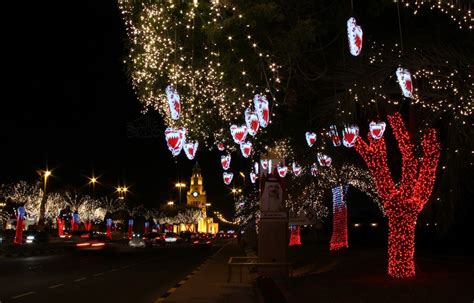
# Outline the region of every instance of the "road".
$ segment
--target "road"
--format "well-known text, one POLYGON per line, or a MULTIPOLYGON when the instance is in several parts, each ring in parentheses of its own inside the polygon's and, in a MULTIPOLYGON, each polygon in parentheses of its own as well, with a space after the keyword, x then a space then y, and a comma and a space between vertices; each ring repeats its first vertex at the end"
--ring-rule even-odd
POLYGON ((166 247, 159 247, 151 249, 131 249, 124 246, 111 253, 90 254, 67 252, 62 255, 11 259, 7 258, 0 258, 0 303, 13 302, 65 302, 69 303, 102 302, 153 302, 170 288, 188 275, 198 266, 219 249, 222 243, 217 242, 212 249, 202 249, 183 244, 166 247))

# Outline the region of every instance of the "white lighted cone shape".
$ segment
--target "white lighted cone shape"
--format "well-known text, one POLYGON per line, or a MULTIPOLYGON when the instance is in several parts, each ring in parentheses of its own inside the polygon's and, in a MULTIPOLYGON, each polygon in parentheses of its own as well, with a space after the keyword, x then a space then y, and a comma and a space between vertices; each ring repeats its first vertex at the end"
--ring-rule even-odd
POLYGON ((378 122, 371 121, 369 125, 370 132, 372 137, 376 140, 380 139, 383 135, 386 127, 386 123, 382 121, 378 122))
POLYGON ((359 135, 359 130, 358 126, 354 125, 349 125, 351 126, 346 126, 343 130, 342 134, 343 138, 343 144, 344 146, 349 148, 354 146, 357 139, 359 135))
POLYGON ((288 170, 287 166, 277 166, 277 171, 280 177, 284 178, 286 175, 288 170))
POLYGON ((269 103, 265 96, 260 94, 258 94, 254 96, 254 107, 257 114, 260 126, 260 127, 264 128, 267 127, 270 119, 269 104, 269 103))
POLYGON ((316 141, 317 137, 316 133, 312 132, 306 132, 305 134, 307 143, 309 147, 312 147, 316 141))
POLYGON ((233 173, 231 172, 223 172, 223 180, 226 185, 229 185, 232 181, 233 177, 233 173))
POLYGON ((302 171, 302 167, 294 162, 292 164, 292 169, 293 173, 295 176, 299 176, 300 175, 302 171))
POLYGON ((247 135, 247 129, 246 125, 236 126, 238 125, 232 125, 230 128, 231 134, 235 143, 238 144, 245 142, 247 135))
POLYGON ((224 151, 225 149, 225 145, 222 143, 219 142, 216 144, 219 151, 224 151))
POLYGON ((189 160, 193 160, 194 159, 199 145, 197 140, 193 142, 191 141, 184 143, 184 148, 183 146, 186 155, 189 160))
POLYGON ((250 179, 253 184, 255 184, 257 177, 256 173, 252 172, 250 172, 250 179))
POLYGON ((329 135, 330 137, 334 146, 336 147, 341 145, 341 140, 338 133, 336 125, 332 125, 330 126, 329 135))
POLYGON ((250 142, 240 143, 240 148, 242 155, 244 158, 248 158, 250 156, 252 149, 252 143, 250 142))
POLYGON ((259 172, 259 164, 260 163, 256 162, 254 164, 254 170, 257 175, 259 172))
POLYGON ((261 162, 260 163, 263 169, 263 170, 267 170, 268 168, 268 160, 264 159, 259 161, 261 162))
POLYGON ((258 115, 253 110, 252 112, 250 108, 247 108, 245 112, 245 120, 248 132, 249 135, 254 136, 256 135, 258 131, 260 126, 259 123, 258 115))
POLYGON ((321 166, 323 166, 327 167, 331 166, 332 160, 329 156, 324 154, 318 153, 317 156, 318 161, 321 166))
POLYGON ((357 25, 356 20, 356 19, 352 17, 348 19, 347 24, 347 32, 348 36, 349 48, 351 55, 355 56, 359 55, 362 49, 363 37, 363 32, 361 27, 357 25))
POLYGON ((183 147, 184 141, 185 141, 186 129, 182 127, 176 128, 168 127, 165 131, 165 138, 167 143, 168 149, 172 152, 173 156, 178 156, 181 151, 183 147))
POLYGON ((313 163, 311 167, 311 175, 313 176, 317 176, 318 172, 317 164, 315 163, 313 163))
POLYGON ((180 101, 180 97, 176 90, 174 89, 172 85, 168 85, 166 88, 166 93, 170 116, 172 120, 178 120, 180 115, 181 108, 180 101))
POLYGON ((228 170, 230 166, 231 160, 231 155, 229 154, 225 155, 222 155, 221 158, 221 163, 222 167, 224 170, 228 170))
POLYGON ((413 97, 413 85, 410 72, 406 69, 400 67, 396 70, 396 74, 399 85, 402 91, 404 97, 411 98, 413 97))
POLYGON ((270 160, 272 159, 268 160, 268 169, 267 170, 270 175, 272 172, 272 160, 270 160))

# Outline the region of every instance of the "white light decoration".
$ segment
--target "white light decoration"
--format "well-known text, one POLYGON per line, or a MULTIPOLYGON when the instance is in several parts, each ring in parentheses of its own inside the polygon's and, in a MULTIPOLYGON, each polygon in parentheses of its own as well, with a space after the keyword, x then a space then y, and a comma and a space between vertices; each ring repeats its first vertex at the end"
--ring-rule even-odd
POLYGON ((232 182, 233 177, 233 173, 231 172, 223 172, 223 179, 225 184, 228 185, 232 182))
POLYGON ((295 162, 293 162, 292 165, 292 169, 293 173, 295 176, 299 176, 302 172, 302 167, 295 162))
POLYGON ((248 158, 250 156, 252 149, 252 143, 250 142, 245 142, 240 144, 240 148, 242 155, 244 158, 248 158))
POLYGON ((257 178, 257 174, 253 172, 250 172, 250 179, 253 184, 255 184, 257 178))
POLYGON ((283 178, 287 175, 288 168, 286 167, 288 166, 277 166, 277 171, 280 177, 283 178))
POLYGON ((336 125, 332 125, 330 126, 329 135, 330 137, 334 146, 337 147, 337 146, 341 146, 341 142, 337 129, 336 125))
POLYGON ((229 154, 225 155, 222 155, 221 158, 221 163, 222 167, 224 170, 228 170, 230 166, 231 160, 231 155, 229 154))
POLYGON ((313 163, 311 167, 311 175, 313 176, 317 176, 318 172, 317 164, 315 163, 313 163))
POLYGON ((316 141, 317 137, 316 133, 312 132, 306 132, 305 135, 307 143, 309 147, 312 147, 316 141))
POLYGON ((359 55, 362 49, 363 37, 363 32, 361 27, 357 25, 356 20, 356 19, 352 17, 348 19, 347 24, 347 32, 348 36, 349 48, 351 55, 355 56, 359 55))
POLYGON ((343 139, 343 145, 346 147, 350 148, 354 146, 357 139, 359 135, 359 127, 356 125, 349 125, 344 128, 342 133, 343 139))
POLYGON ((169 108, 169 112, 171 119, 175 120, 179 120, 181 110, 180 97, 176 90, 174 89, 172 85, 168 85, 166 88, 166 95, 169 108))
POLYGON ((268 160, 268 170, 267 170, 270 175, 272 172, 272 160, 270 160, 272 159, 268 160))
POLYGON ((231 134, 235 143, 238 144, 245 142, 247 135, 248 132, 247 129, 246 125, 236 126, 238 125, 232 125, 230 128, 231 134))
POLYGON ((259 164, 260 163, 256 162, 254 164, 254 170, 257 175, 259 172, 259 164))
POLYGON ((332 160, 332 158, 325 154, 319 153, 318 152, 317 157, 318 161, 320 165, 320 166, 327 167, 331 166, 332 160))
POLYGON ((168 149, 172 152, 173 156, 178 156, 181 151, 182 150, 185 139, 186 133, 186 129, 182 127, 176 128, 168 127, 165 131, 165 137, 168 147, 168 149))
POLYGON ((225 145, 223 143, 219 142, 217 143, 216 144, 219 151, 224 151, 225 149, 225 145))
POLYGON ((413 96, 413 85, 410 72, 406 69, 400 67, 396 70, 396 74, 399 85, 402 91, 404 97, 408 98, 412 98, 413 96))
POLYGON ((265 96, 260 94, 256 94, 253 101, 254 103, 255 110, 257 114, 260 126, 260 127, 264 128, 268 125, 270 118, 269 102, 268 101, 265 96))
POLYGON ((369 125, 370 132, 372 137, 376 140, 380 139, 383 135, 386 127, 386 123, 382 121, 376 122, 372 121, 369 125))
POLYGON ((184 144, 183 148, 187 157, 189 160, 193 160, 194 159, 199 145, 198 141, 189 141, 184 144))
POLYGON ((259 161, 261 162, 260 163, 263 169, 263 170, 267 170, 268 168, 268 160, 264 159, 263 159, 259 161))
POLYGON ((256 113, 249 108, 247 108, 244 115, 245 115, 245 120, 248 132, 249 135, 254 136, 256 135, 258 131, 260 126, 258 116, 256 113))

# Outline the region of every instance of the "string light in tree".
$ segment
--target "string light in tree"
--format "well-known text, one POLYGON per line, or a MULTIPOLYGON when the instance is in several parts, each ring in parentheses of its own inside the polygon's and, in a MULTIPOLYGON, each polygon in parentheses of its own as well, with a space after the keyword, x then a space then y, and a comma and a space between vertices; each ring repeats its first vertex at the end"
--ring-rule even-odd
POLYGON ((354 56, 358 56, 362 50, 363 34, 361 27, 356 24, 356 18, 352 17, 348 19, 347 24, 347 31, 349 46, 350 53, 354 56))
POLYGON ((388 267, 388 274, 393 277, 400 278, 407 278, 415 276, 414 252, 415 248, 415 228, 418 215, 430 197, 433 188, 440 152, 440 145, 434 129, 427 129, 424 133, 421 143, 422 151, 422 157, 416 157, 414 153, 415 146, 411 141, 410 136, 399 113, 388 117, 389 123, 395 135, 402 157, 401 181, 396 183, 393 179, 387 161, 387 153, 385 139, 374 140, 369 133, 367 144, 361 137, 356 141, 355 150, 362 156, 375 182, 377 191, 388 219, 389 227, 388 252, 389 256, 388 267))
POLYGON ((411 77, 411 73, 406 69, 399 67, 396 71, 397 80, 402 91, 403 96, 407 98, 412 98, 413 96, 413 86, 411 77))
POLYGON ((337 185, 339 186, 332 188, 333 206, 333 227, 332 234, 330 242, 330 251, 337 250, 348 247, 347 219, 347 207, 345 198, 347 193, 348 186, 337 185))
POLYGON ((187 157, 189 160, 193 160, 194 159, 199 145, 198 141, 189 141, 185 143, 183 148, 187 157))
POLYGON ((358 126, 354 125, 349 125, 351 126, 346 126, 343 130, 342 134, 343 140, 343 145, 346 147, 350 148, 354 146, 357 139, 359 135, 359 130, 358 126))
POLYGON ((228 170, 230 166, 231 160, 231 155, 229 154, 225 155, 222 155, 221 158, 221 163, 222 167, 224 170, 228 170))
POLYGON ((228 185, 232 182, 233 177, 233 173, 231 172, 223 172, 223 179, 225 184, 228 185))
POLYGON ((305 133, 306 141, 309 147, 312 147, 316 141, 317 139, 317 134, 313 132, 307 132, 305 133))

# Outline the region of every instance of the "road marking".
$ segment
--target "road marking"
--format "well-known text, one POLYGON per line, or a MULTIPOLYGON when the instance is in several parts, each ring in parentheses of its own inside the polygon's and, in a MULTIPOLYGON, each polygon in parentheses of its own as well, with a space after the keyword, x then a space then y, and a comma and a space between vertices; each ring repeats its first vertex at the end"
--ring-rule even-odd
POLYGON ((118 270, 119 269, 113 269, 109 270, 109 272, 114 272, 118 270))
POLYGON ((81 277, 83 278, 79 278, 75 280, 73 281, 76 282, 82 281, 86 279, 86 277, 81 277))
POLYGON ((26 296, 31 295, 37 293, 35 292, 28 292, 23 294, 22 294, 12 297, 12 299, 16 299, 26 296))
POLYGON ((102 272, 100 273, 93 274, 94 277, 97 276, 103 275, 105 273, 102 272))
POLYGON ((172 293, 178 289, 174 287, 172 289, 171 287, 168 291, 168 293, 172 293))
POLYGON ((187 282, 185 281, 187 280, 183 280, 181 281, 177 284, 181 285, 187 282))
POLYGON ((52 289, 63 286, 65 284, 57 284, 49 287, 48 288, 52 289))

